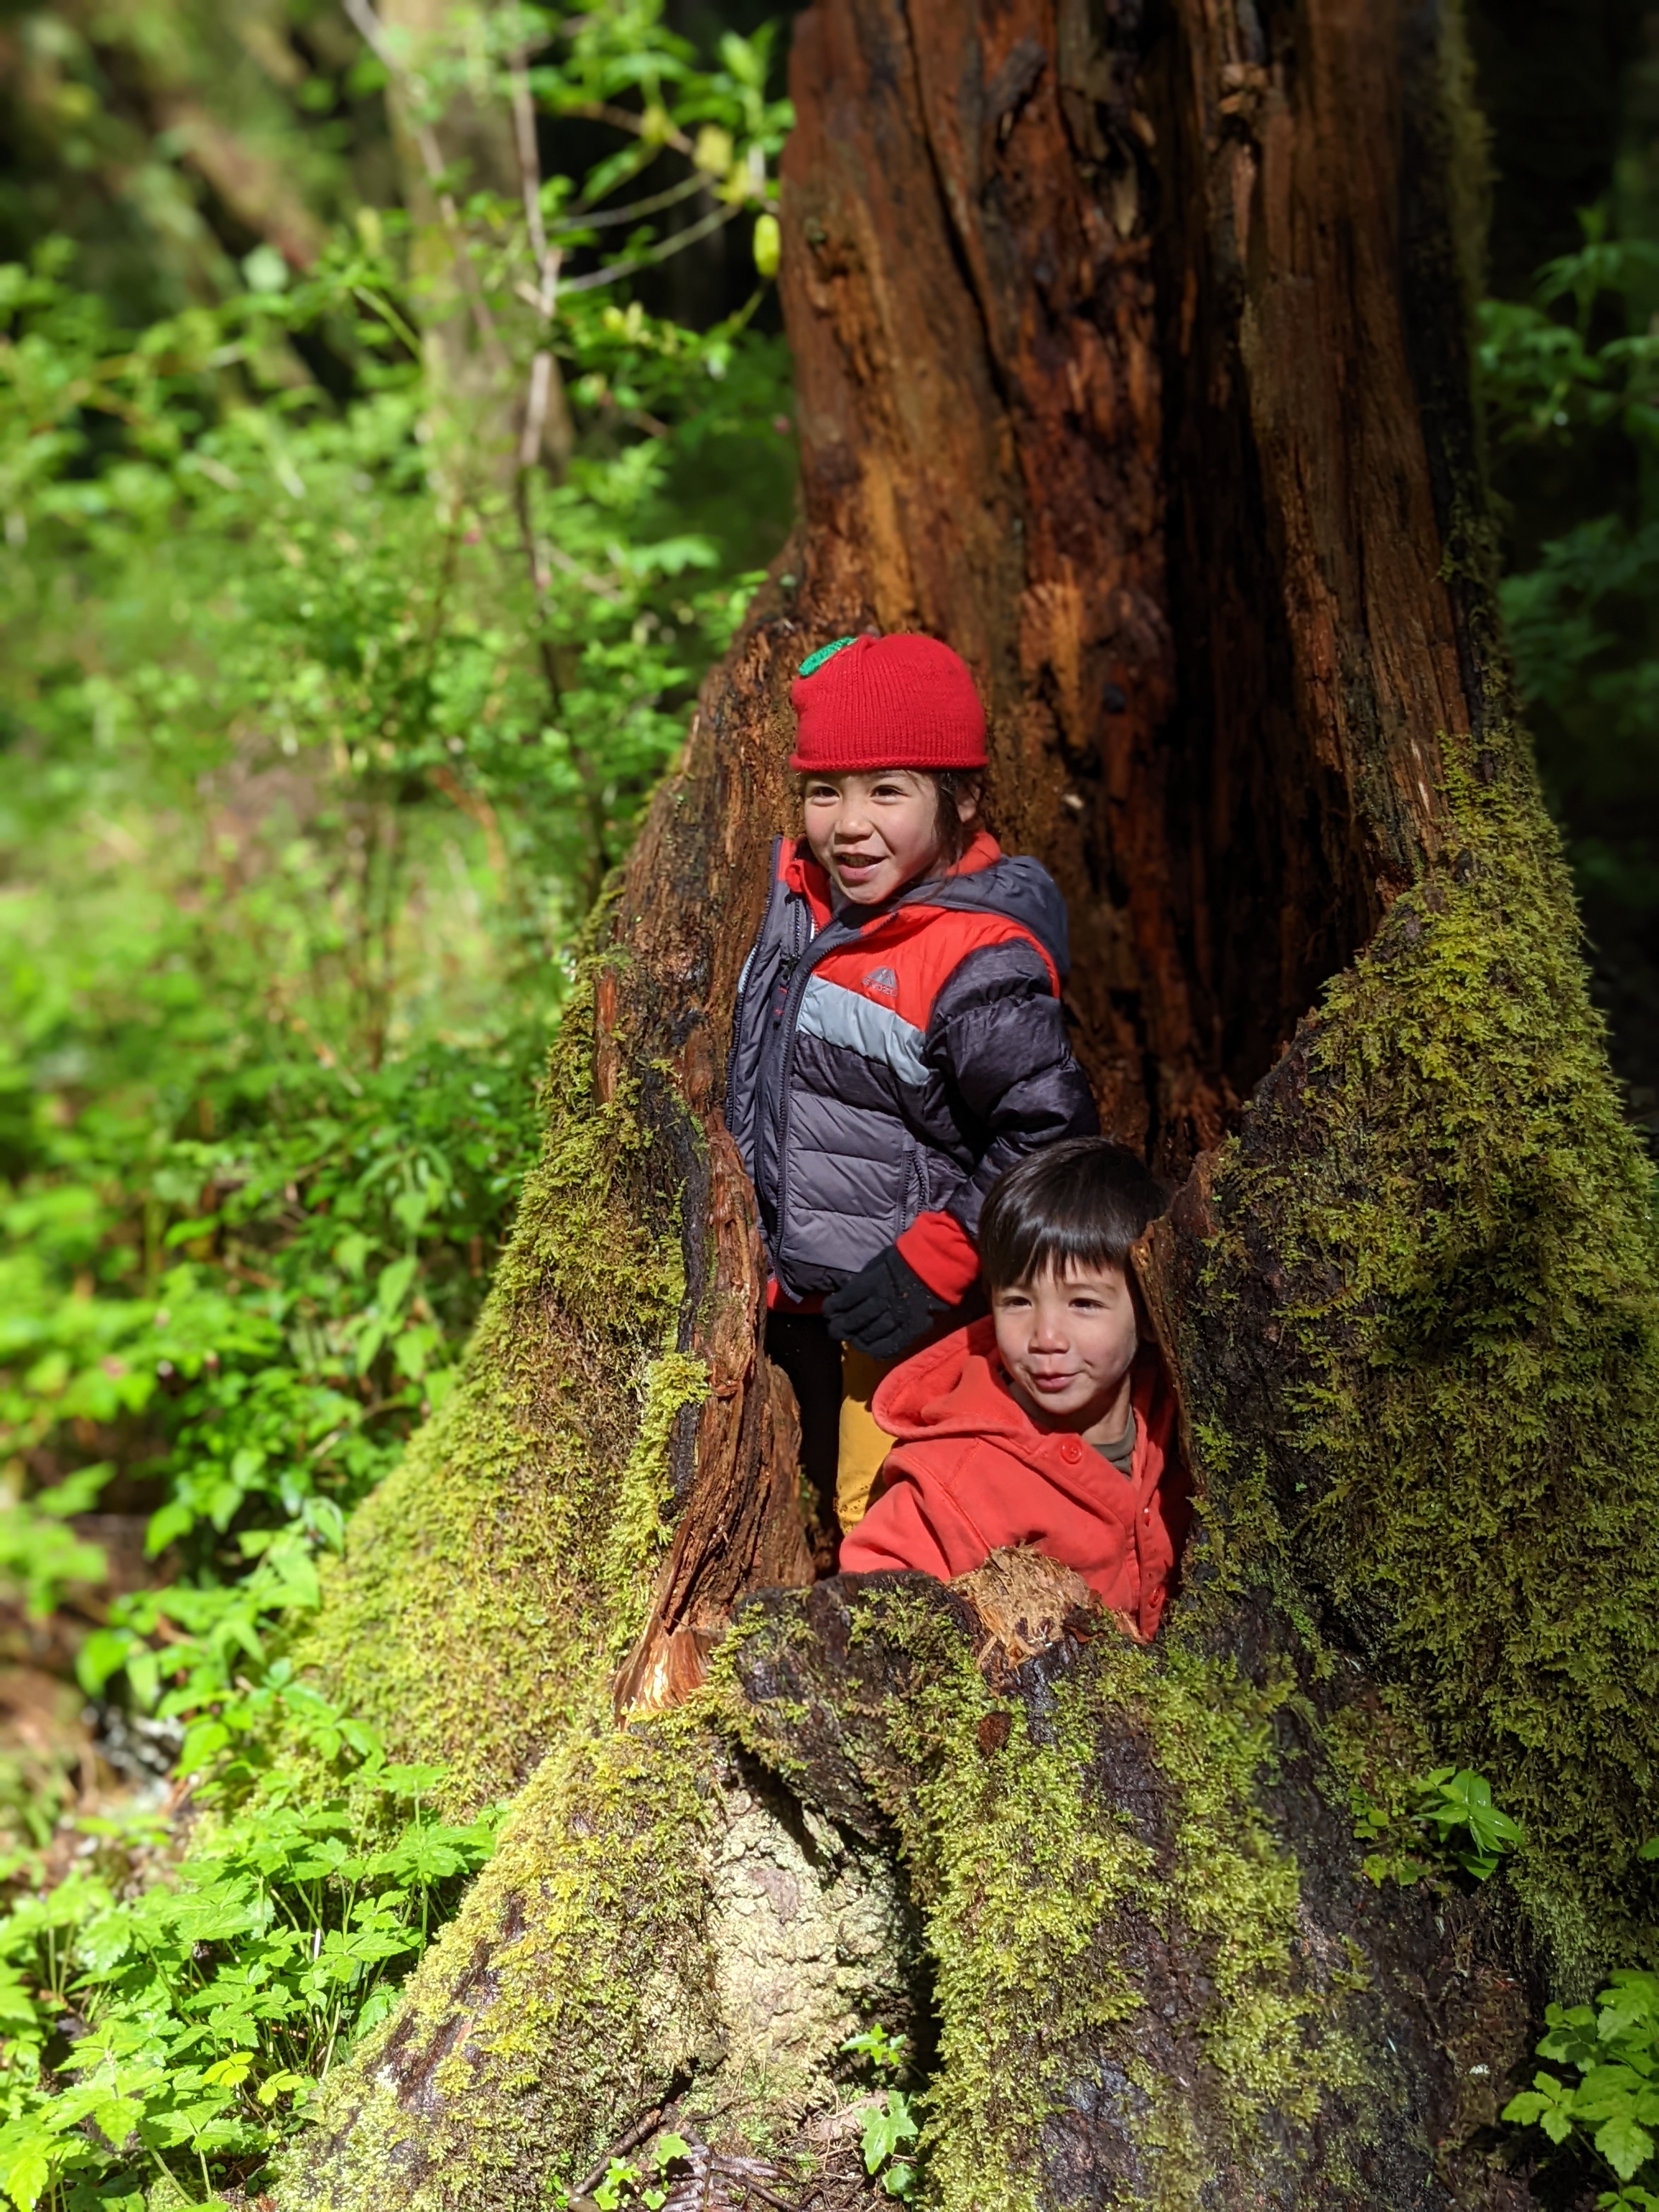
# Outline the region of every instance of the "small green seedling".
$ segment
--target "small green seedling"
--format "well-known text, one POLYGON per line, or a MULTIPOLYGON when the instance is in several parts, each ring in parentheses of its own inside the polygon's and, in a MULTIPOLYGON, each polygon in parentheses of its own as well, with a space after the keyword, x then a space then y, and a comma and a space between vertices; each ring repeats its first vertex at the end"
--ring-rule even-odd
POLYGON ((1447 1767, 1432 1771, 1421 1784, 1419 1820, 1434 1833, 1442 1850, 1476 1880, 1485 1881, 1495 1871, 1502 1856, 1522 1842, 1522 1832, 1517 1823, 1494 1805, 1489 1783, 1476 1772, 1447 1767))
POLYGON ((631 2195, 641 2178, 641 2169, 628 2160, 611 2157, 604 2177, 593 2190, 593 2201, 602 2212, 618 2212, 625 2191, 631 2195))
POLYGON ((652 2146, 651 2159, 659 2180, 641 2190, 641 2197, 648 2212, 660 2212, 668 2195, 665 2179, 667 2170, 675 2161, 690 2156, 690 2145, 677 2133, 670 2131, 657 2137, 652 2146))
POLYGON ((1358 1788, 1352 1794, 1357 1835, 1362 1841, 1380 1845, 1363 1861, 1363 1872, 1376 1886, 1391 1880, 1406 1887, 1423 1880, 1437 1881, 1447 1869, 1455 1868, 1475 1881, 1487 1881, 1505 1856, 1524 1840, 1521 1826, 1494 1804, 1488 1781, 1474 1771, 1443 1766, 1405 1786, 1404 1797, 1385 1806, 1358 1788))
MULTIPOLYGON (((915 2186, 917 2170, 915 2156, 908 2147, 915 2143, 921 2132, 915 2110, 920 2101, 890 2084, 878 2090, 863 2112, 861 2146, 866 2168, 872 2178, 880 2172, 885 2193, 898 2198, 908 2197, 915 2186)), ((902 2074, 910 2060, 908 2038, 892 2035, 881 2023, 845 2040, 841 2049, 882 2073, 896 2076, 902 2074)))
POLYGON ((691 2146, 678 2134, 669 2130, 655 2137, 649 2148, 642 2166, 625 2158, 611 2157, 605 2176, 593 2191, 592 2198, 601 2212, 622 2212, 622 2208, 643 2205, 648 2212, 661 2212, 669 2193, 665 2177, 673 2162, 689 2156, 691 2146))
POLYGON ((877 2023, 869 2029, 846 2039, 841 2046, 842 2052, 861 2057, 878 2069, 895 2073, 902 2072, 908 2063, 909 2048, 908 2038, 891 2035, 882 2024, 877 2023))
POLYGON ((905 2154, 906 2147, 915 2142, 921 2131, 909 2100, 898 2089, 889 2087, 866 2111, 863 2124, 861 2146, 866 2171, 872 2178, 884 2167, 882 2184, 888 2194, 902 2198, 908 2195, 915 2185, 915 2169, 913 2157, 905 2154))

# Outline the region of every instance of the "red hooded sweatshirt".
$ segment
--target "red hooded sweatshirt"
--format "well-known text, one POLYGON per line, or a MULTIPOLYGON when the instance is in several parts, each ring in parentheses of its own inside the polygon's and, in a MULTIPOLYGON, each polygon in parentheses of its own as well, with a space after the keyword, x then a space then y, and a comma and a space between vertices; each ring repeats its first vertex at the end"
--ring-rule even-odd
POLYGON ((997 1352, 993 1321, 986 1317, 948 1336, 897 1366, 878 1388, 872 1410, 878 1425, 899 1439, 882 1468, 880 1494, 841 1546, 840 1570, 857 1573, 911 1569, 948 1581, 981 1566, 998 1548, 1028 1546, 1077 1570, 1108 1609, 1127 1616, 1148 1639, 1158 1626, 1190 1519, 1190 1486, 1173 1444, 1174 1408, 1155 1358, 1142 1355, 1131 1377, 1137 1437, 1128 1478, 1076 1432, 1042 1430, 1014 1398, 997 1352))

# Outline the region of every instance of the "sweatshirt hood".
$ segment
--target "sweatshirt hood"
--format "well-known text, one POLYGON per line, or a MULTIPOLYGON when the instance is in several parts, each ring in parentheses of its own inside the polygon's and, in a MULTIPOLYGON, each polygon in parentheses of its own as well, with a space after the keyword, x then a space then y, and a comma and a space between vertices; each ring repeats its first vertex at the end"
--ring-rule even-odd
POLYGON ((871 1408, 879 1426, 902 1442, 997 1436, 1016 1445, 1025 1440, 1035 1449, 1045 1437, 1012 1395, 1001 1368, 992 1319, 983 1316, 902 1362, 879 1385, 871 1408))

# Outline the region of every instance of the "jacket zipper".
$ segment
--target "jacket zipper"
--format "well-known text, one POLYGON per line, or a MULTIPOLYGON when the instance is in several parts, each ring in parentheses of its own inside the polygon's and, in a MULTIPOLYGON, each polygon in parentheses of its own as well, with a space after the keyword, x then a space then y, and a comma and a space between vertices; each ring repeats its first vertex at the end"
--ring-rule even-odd
MULTIPOLYGON (((787 1024, 781 1068, 777 1132, 778 1194, 773 1244, 773 1265, 777 1269, 786 1244, 789 1167, 788 1140, 793 1066, 799 1000, 814 968, 825 953, 862 935, 862 929, 852 930, 834 917, 797 953, 781 963, 780 978, 787 986, 774 1018, 787 1024)), ((880 921, 884 921, 939 886, 933 884, 915 885, 886 909, 880 921)), ((803 897, 800 907, 810 921, 810 911, 803 897)), ((1034 944, 1039 941, 1027 930, 1034 944)))
MULTIPOLYGON (((776 1018, 786 1024, 780 1073, 777 1138, 778 1188, 774 1245, 774 1268, 780 1264, 786 1243, 789 1170, 788 1140, 793 1068, 799 1004, 813 969, 826 951, 836 949, 836 941, 854 936, 834 917, 820 930, 817 931, 788 962, 787 986, 776 1018)), ((811 928, 810 911, 803 899, 802 907, 811 928)))
POLYGON ((773 1018, 775 1024, 782 1019, 788 1001, 791 982, 803 956, 799 951, 787 956, 781 961, 775 995, 773 1018))

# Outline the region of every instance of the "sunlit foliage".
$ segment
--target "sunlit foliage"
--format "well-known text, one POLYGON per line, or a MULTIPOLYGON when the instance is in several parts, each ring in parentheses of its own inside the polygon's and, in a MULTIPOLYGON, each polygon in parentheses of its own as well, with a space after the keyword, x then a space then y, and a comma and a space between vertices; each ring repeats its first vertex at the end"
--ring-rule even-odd
MULTIPOLYGON (((223 129, 280 155, 301 214, 237 254, 167 217, 130 283, 108 285, 108 224, 37 237, 0 276, 0 1572, 121 1735, 221 1793, 226 1838, 182 1870, 173 1918, 214 1911, 279 1947, 311 1862, 416 1849, 362 1784, 326 1835, 294 1826, 283 1867, 253 1870, 235 1803, 277 1784, 238 1768, 238 1726, 283 1686, 280 1625, 315 1602, 317 1556, 451 1383, 536 1136, 536 1086, 581 920, 683 734, 693 696, 787 526, 793 471, 786 363, 767 289, 777 262, 772 166, 787 124, 767 34, 695 53, 647 1, 582 11, 466 9, 424 50, 363 7, 350 33, 272 7, 255 27, 281 49, 255 86, 227 68, 223 129), (398 126, 355 179, 333 122, 384 106, 398 126)), ((299 2043, 250 2044, 198 1966, 165 1997, 147 1965, 182 1938, 164 1913, 115 1948, 119 1864, 0 1929, 8 1984, 0 2183, 16 2203, 112 2202, 162 2166, 189 2191, 252 2175, 304 2097, 263 2081, 313 2078, 410 1965, 471 1844, 436 1873, 375 1863, 355 1902, 312 1885, 332 1984, 294 1953, 299 2043)), ((180 4, 110 23, 28 18, 26 89, 100 149, 132 137, 126 87, 181 82, 227 33, 180 4)), ((59 1771, 0 1762, 1 1869, 19 1890, 61 1880, 88 1772, 70 1731, 59 1771)), ((193 169, 156 142, 152 208, 188 202, 193 169)), ((349 1716, 322 1716, 348 1770, 380 1757, 349 1716)), ((29 228, 15 192, 0 213, 13 237, 29 228)))

